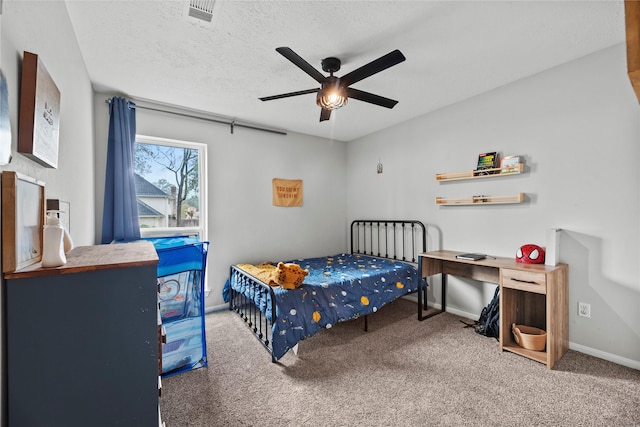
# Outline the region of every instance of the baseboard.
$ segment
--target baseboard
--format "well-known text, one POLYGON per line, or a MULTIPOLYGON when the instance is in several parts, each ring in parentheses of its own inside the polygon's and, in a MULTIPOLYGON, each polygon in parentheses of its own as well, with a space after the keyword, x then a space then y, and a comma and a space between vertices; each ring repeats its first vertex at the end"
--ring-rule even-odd
MULTIPOLYGON (((479 319, 479 315, 478 314, 466 312, 452 307, 448 306, 446 310, 449 313, 451 313, 474 321, 479 319)), ((434 304, 433 307, 438 309, 442 306, 438 304, 434 304)))
MULTIPOLYGON (((479 319, 479 314, 471 313, 460 310, 448 305, 446 311, 453 314, 470 319, 475 321, 479 319)), ((402 297, 406 299, 413 301, 417 303, 418 299, 417 294, 415 293, 402 297)), ((441 311, 442 305, 439 303, 433 303, 427 302, 427 306, 441 311)))
POLYGON ((206 314, 227 309, 229 309, 229 304, 227 303, 225 304, 223 304, 214 306, 206 307, 205 310, 205 314, 206 314))
POLYGON ((605 360, 624 366, 638 370, 640 370, 640 361, 637 361, 619 356, 614 354, 608 353, 579 344, 569 342, 569 349, 605 360))

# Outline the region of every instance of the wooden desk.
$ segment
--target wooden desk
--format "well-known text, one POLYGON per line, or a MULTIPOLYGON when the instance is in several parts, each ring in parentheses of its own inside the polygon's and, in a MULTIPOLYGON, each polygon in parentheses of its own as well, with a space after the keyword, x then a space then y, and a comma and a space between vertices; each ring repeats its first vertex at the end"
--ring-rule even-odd
POLYGON ((550 370, 568 349, 568 267, 565 263, 550 267, 543 264, 527 264, 516 262, 514 258, 490 257, 477 261, 459 259, 455 257, 463 252, 443 250, 419 254, 419 275, 424 278, 438 274, 442 274, 442 311, 446 311, 446 297, 447 275, 459 276, 500 285, 500 350, 513 352, 545 364, 550 370), (528 325, 543 329, 548 333, 545 351, 533 351, 522 348, 515 341, 511 332, 511 323, 528 325))

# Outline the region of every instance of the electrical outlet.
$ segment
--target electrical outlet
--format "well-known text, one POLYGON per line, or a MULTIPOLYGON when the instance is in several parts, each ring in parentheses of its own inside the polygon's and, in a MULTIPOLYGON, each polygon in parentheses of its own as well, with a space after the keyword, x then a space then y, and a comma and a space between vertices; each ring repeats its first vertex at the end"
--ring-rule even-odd
POLYGON ((590 304, 579 302, 578 305, 578 315, 583 317, 590 318, 590 304))

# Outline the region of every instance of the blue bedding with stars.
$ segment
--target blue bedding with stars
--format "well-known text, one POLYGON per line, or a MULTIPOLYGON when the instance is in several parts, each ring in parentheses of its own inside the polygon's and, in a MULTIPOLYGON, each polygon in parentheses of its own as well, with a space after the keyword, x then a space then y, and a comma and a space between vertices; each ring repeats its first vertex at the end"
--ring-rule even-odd
MULTIPOLYGON (((302 286, 292 290, 286 290, 279 287, 274 288, 276 303, 276 321, 273 325, 272 347, 274 358, 279 359, 301 340, 311 336, 323 329, 327 329, 340 322, 353 319, 375 312, 384 305, 400 297, 418 290, 419 284, 418 273, 415 266, 405 262, 354 254, 340 254, 333 256, 287 261, 298 264, 304 269, 310 270, 302 286)), ((261 310, 270 305, 270 301, 263 299, 259 301, 254 301, 261 310)), ((234 288, 251 298, 246 289, 236 289, 237 284, 231 283, 234 288)))

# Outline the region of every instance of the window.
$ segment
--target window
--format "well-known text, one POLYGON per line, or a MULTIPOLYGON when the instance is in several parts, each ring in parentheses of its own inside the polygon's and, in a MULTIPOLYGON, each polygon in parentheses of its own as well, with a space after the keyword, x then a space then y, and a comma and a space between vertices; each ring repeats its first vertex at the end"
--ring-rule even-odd
POLYGON ((206 144, 166 139, 137 135, 135 149, 135 181, 141 237, 163 237, 183 235, 197 235, 200 240, 207 240, 206 189, 207 184, 206 157, 206 144))

